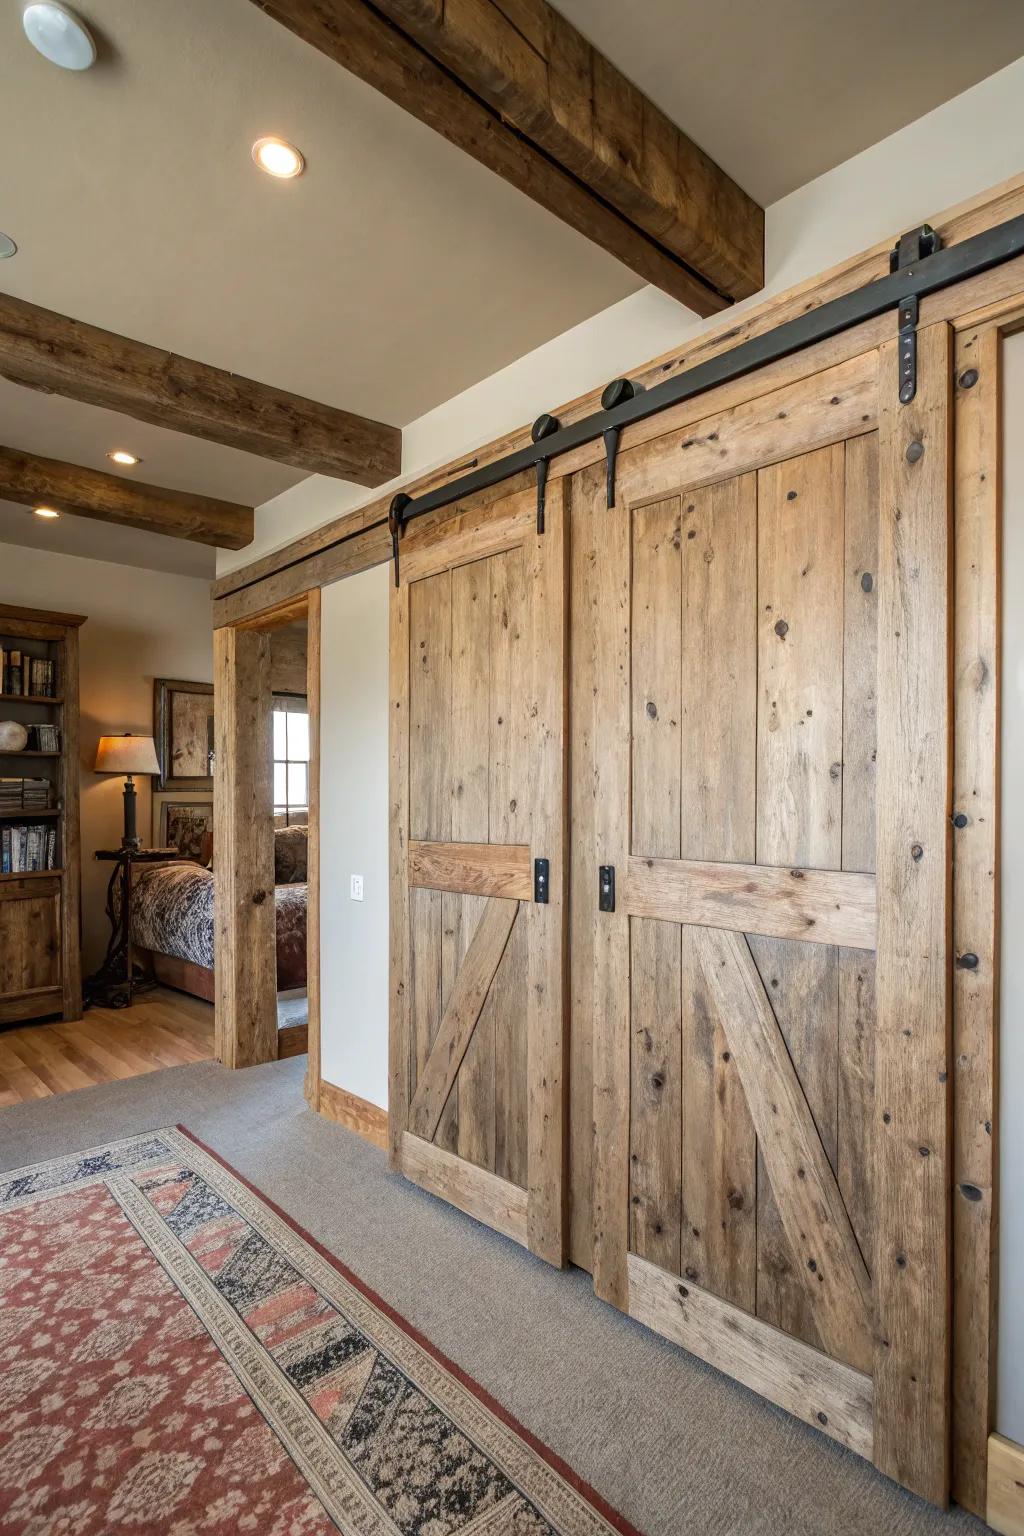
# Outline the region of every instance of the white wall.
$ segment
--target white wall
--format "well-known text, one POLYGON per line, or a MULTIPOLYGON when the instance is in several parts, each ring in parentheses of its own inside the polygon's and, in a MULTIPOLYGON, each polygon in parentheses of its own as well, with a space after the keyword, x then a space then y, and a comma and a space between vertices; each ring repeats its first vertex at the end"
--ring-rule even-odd
POLYGON ((387 1104, 388 894, 388 592, 390 568, 383 565, 323 589, 321 619, 321 899, 322 1077, 380 1106, 387 1104), (364 876, 364 900, 350 899, 351 874, 364 876))
MULTIPOLYGON (((212 682, 212 638, 208 581, 0 543, 0 602, 88 615, 80 631, 80 720, 83 958, 86 973, 96 967, 105 950, 110 928, 104 913, 105 887, 111 867, 94 862, 94 850, 119 846, 123 824, 122 778, 91 773, 99 735, 125 731, 148 734, 153 730, 153 678, 158 676, 212 682)), ((144 841, 151 837, 150 780, 138 779, 138 827, 144 841)))
POLYGON ((1017 334, 1004 344, 1004 459, 1002 716, 1001 963, 1001 1110, 1000 1119, 1001 1235, 999 1350, 997 1426, 1002 1433, 1024 1445, 1024 1265, 1024 1201, 1020 1192, 1024 1159, 1024 949, 1019 940, 1024 931, 1024 703, 1024 611, 1018 597, 1024 589, 1024 334, 1017 334))

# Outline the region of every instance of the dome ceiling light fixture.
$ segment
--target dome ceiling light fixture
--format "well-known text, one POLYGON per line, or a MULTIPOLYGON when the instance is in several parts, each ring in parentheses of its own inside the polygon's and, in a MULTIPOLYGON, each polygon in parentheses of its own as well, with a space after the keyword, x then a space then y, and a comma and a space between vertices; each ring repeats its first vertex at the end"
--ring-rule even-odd
POLYGON ((257 166, 270 175, 280 179, 293 179, 301 175, 305 167, 304 157, 298 149, 278 136, 264 136, 256 140, 252 147, 252 157, 257 166))
POLYGON ((120 449, 116 449, 107 452, 106 456, 113 462, 119 465, 127 467, 134 467, 143 461, 139 457, 126 450, 120 449))
POLYGON ((87 69, 96 61, 97 51, 93 37, 84 22, 69 8, 56 0, 33 0, 23 9, 22 22, 24 31, 30 43, 46 59, 62 68, 78 72, 87 69))
POLYGON ((9 236, 0 232, 0 259, 6 259, 12 257, 16 254, 18 248, 14 240, 9 236))

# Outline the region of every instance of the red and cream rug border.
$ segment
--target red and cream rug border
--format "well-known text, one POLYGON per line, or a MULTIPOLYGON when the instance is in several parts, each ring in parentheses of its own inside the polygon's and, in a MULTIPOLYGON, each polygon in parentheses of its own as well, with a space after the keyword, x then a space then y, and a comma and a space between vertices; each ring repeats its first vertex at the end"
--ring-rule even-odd
MULTIPOLYGON (((463 1438, 460 1443, 490 1464, 510 1494, 515 1489, 558 1536, 638 1536, 636 1529, 539 1438, 527 1429, 494 1397, 263 1192, 182 1125, 129 1137, 0 1176, 0 1211, 7 1212, 102 1182, 202 1324, 331 1517, 351 1536, 399 1535, 394 1520, 311 1407, 308 1394, 260 1341, 214 1271, 205 1270, 157 1189, 170 1177, 172 1198, 176 1198, 176 1160, 200 1186, 200 1200, 226 1201, 266 1253, 304 1280, 391 1368, 463 1438)), ((464 1526, 483 1536, 501 1512, 494 1504, 464 1526)), ((210 1221, 200 1208, 197 1222, 210 1221)), ((191 1231, 197 1219, 190 1207, 191 1231)))

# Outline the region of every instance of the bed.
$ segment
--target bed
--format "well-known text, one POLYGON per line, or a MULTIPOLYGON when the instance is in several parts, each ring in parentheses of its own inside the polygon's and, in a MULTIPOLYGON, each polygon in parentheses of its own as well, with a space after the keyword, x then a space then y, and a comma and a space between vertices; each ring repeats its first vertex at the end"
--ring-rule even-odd
MULTIPOLYGON (((180 861, 135 866, 133 877, 131 940, 138 960, 152 971, 158 982, 212 1002, 214 998, 214 876, 212 870, 196 860, 184 858, 180 861)), ((292 1022, 304 1012, 299 1001, 306 987, 306 943, 308 890, 305 878, 305 828, 288 828, 275 833, 275 899, 277 942, 277 987, 279 1003, 279 1057, 303 1053, 308 1043, 306 1022, 292 1022)))

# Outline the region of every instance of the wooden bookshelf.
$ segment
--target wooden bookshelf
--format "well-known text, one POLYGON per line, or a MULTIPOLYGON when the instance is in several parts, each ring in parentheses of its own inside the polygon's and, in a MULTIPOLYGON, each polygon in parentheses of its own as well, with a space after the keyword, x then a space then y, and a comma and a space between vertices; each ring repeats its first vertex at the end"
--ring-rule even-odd
POLYGON ((16 720, 24 725, 55 724, 59 730, 60 751, 0 751, 0 778, 47 778, 52 786, 50 807, 34 809, 0 808, 0 828, 23 825, 56 828, 55 868, 0 873, 0 1025, 57 1014, 68 1020, 81 1017, 80 855, 78 708, 78 631, 85 616, 40 611, 0 604, 0 648, 54 662, 55 679, 53 696, 0 691, 0 720, 16 720))

